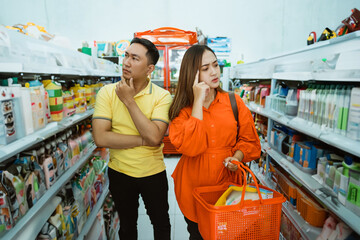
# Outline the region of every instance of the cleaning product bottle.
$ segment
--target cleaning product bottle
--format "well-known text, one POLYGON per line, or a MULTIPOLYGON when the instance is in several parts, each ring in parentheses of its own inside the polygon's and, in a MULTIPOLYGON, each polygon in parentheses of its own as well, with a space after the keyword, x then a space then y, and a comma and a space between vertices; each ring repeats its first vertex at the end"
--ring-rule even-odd
POLYGON ((325 85, 323 91, 323 93, 321 97, 321 110, 320 119, 318 120, 319 124, 323 130, 324 129, 325 129, 326 122, 325 118, 326 106, 326 99, 330 89, 329 85, 325 85))
POLYGON ((37 130, 42 128, 46 126, 47 121, 45 107, 45 90, 41 82, 37 79, 34 80, 29 82, 25 84, 26 87, 30 89, 31 104, 32 110, 32 114, 34 126, 34 130, 37 130))
POLYGON ((333 102, 335 97, 334 94, 335 89, 335 85, 331 85, 329 89, 329 91, 326 97, 325 104, 326 104, 325 111, 325 118, 324 116, 325 124, 325 129, 330 130, 332 126, 331 125, 333 118, 333 110, 334 102, 333 102))
POLYGON ((348 125, 347 136, 352 139, 358 141, 360 141, 360 89, 359 87, 355 87, 351 90, 350 105, 348 123, 348 125))
POLYGON ((342 115, 341 130, 341 135, 345 136, 346 135, 348 120, 349 112, 350 102, 351 90, 352 86, 348 86, 345 88, 344 95, 344 99, 342 111, 342 115))
POLYGON ((44 81, 45 88, 49 95, 50 110, 51 116, 52 121, 61 121, 63 118, 63 104, 62 89, 61 84, 58 83, 54 81, 54 77, 53 76, 51 81, 47 80, 48 81, 44 81))
POLYGON ((321 126, 322 104, 322 100, 324 93, 324 85, 318 85, 316 100, 316 115, 315 113, 314 123, 319 126, 321 126))
POLYGON ((317 120, 319 108, 318 104, 320 95, 321 86, 319 85, 314 85, 314 89, 311 90, 310 111, 311 115, 309 119, 309 121, 313 124, 317 124, 317 120))
POLYGON ((343 86, 339 85, 339 86, 336 99, 337 99, 336 104, 337 104, 335 110, 335 130, 334 132, 338 134, 341 134, 342 119, 343 115, 344 102, 345 90, 345 86, 343 86))
POLYGON ((356 171, 360 172, 360 162, 354 162, 352 157, 347 155, 346 155, 343 162, 342 161, 343 171, 343 175, 349 177, 349 173, 350 169, 354 171, 356 171))

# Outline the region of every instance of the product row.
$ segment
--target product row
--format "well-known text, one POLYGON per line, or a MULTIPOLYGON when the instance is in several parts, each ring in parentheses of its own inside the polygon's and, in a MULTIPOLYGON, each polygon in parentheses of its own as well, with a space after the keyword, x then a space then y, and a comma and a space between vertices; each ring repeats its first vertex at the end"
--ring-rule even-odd
POLYGON ((281 234, 287 239, 327 239, 332 233, 333 239, 357 239, 358 235, 342 221, 337 220, 337 217, 335 216, 320 204, 300 186, 288 176, 281 167, 271 163, 267 166, 265 159, 267 154, 263 154, 261 158, 256 162, 252 162, 252 168, 261 179, 265 179, 266 168, 268 168, 269 179, 267 183, 276 190, 283 194, 287 200, 283 205, 281 220, 281 234))
POLYGON ((360 158, 342 152, 318 141, 312 139, 291 129, 275 123, 270 135, 270 145, 279 152, 286 155, 286 159, 292 163, 301 170, 310 174, 316 174, 318 181, 326 187, 330 189, 340 202, 345 206, 350 209, 356 214, 360 216, 360 201, 357 193, 360 189, 359 179, 360 179, 360 158))
POLYGON ((348 137, 353 140, 360 141, 360 88, 352 85, 333 85, 311 84, 306 86, 292 87, 287 86, 284 82, 278 83, 273 90, 273 94, 270 96, 270 86, 261 84, 255 86, 249 85, 243 85, 234 92, 239 93, 245 103, 254 102, 257 104, 283 114, 299 118, 305 120, 311 126, 317 127, 323 131, 336 133, 348 137))
POLYGON ((94 151, 94 157, 76 173, 74 177, 61 190, 58 195, 62 199, 60 204, 56 208, 52 215, 42 228, 37 238, 38 239, 75 239, 81 232, 89 216, 92 212, 103 194, 108 194, 103 190, 108 183, 107 172, 107 165, 108 153, 106 149, 98 149, 94 151))
POLYGON ((59 178, 81 159, 82 155, 87 154, 89 148, 93 143, 92 136, 90 132, 89 120, 77 125, 76 125, 66 131, 46 140, 19 154, 9 159, 1 165, 0 185, 1 203, 0 207, 1 211, 0 232, 10 230, 26 213, 32 206, 36 204, 39 200, 56 182, 59 178))
POLYGON ((81 84, 74 81, 67 81, 62 84, 53 80, 44 80, 41 82, 38 80, 27 82, 23 86, 17 82, 17 78, 8 78, 0 81, 0 102, 1 106, 0 113, 0 145, 5 145, 32 133, 46 126, 49 122, 56 121, 60 121, 64 118, 70 117, 76 113, 82 113, 94 106, 96 94, 103 85, 103 83, 91 84, 86 84, 82 80, 81 84))

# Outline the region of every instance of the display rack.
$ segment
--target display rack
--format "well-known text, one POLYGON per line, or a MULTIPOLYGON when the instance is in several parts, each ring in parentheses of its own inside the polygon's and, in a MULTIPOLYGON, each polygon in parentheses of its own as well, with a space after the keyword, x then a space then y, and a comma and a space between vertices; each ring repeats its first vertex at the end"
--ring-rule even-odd
POLYGON ((58 133, 63 131, 72 126, 80 122, 89 117, 93 114, 94 110, 92 109, 84 113, 76 114, 70 117, 66 118, 59 122, 52 122, 48 124, 43 128, 33 133, 6 145, 0 145, 0 163, 7 160, 11 157, 27 149, 36 144, 41 142, 46 139, 58 133))
MULTIPOLYGON (((293 223, 296 228, 300 233, 304 239, 312 240, 317 238, 321 232, 321 228, 316 228, 310 225, 305 221, 288 201, 285 201, 282 205, 282 210, 293 223)), ((261 174, 260 175, 259 169, 254 161, 251 165, 251 169, 255 175, 262 185, 266 186, 274 190, 276 190, 276 184, 271 180, 261 174)))
MULTIPOLYGON (((360 30, 340 37, 313 44, 297 51, 290 52, 277 56, 245 64, 240 64, 231 68, 230 77, 241 81, 266 80, 271 80, 271 89, 273 90, 277 81, 296 81, 300 82, 309 81, 321 81, 322 84, 338 82, 360 83, 360 30)), ((352 140, 344 136, 319 127, 311 124, 297 117, 290 117, 270 109, 268 102, 272 98, 271 94, 267 100, 265 108, 250 102, 247 106, 252 111, 268 118, 268 128, 271 129, 275 121, 276 122, 342 150, 355 156, 360 157, 360 142, 352 140)), ((360 217, 335 200, 334 197, 327 195, 319 190, 324 187, 314 179, 311 175, 300 170, 282 154, 273 149, 266 143, 262 143, 265 150, 268 154, 267 163, 271 160, 275 161, 293 178, 300 184, 323 205, 336 215, 358 234, 360 234, 360 217)), ((283 208, 284 213, 295 221, 295 214, 292 218, 288 208, 283 208)), ((264 184, 268 184, 265 177, 260 176, 259 180, 264 184)), ((315 239, 309 234, 308 239, 315 239)), ((270 129, 268 132, 268 139, 270 139, 270 129)))
POLYGON ((328 195, 320 190, 323 186, 315 179, 309 174, 304 172, 298 168, 292 163, 287 160, 286 156, 280 153, 276 150, 272 148, 266 143, 263 146, 263 147, 272 159, 273 159, 302 186, 313 196, 320 202, 325 206, 332 212, 338 216, 342 221, 359 234, 360 234, 360 228, 359 224, 360 220, 360 216, 357 215, 353 212, 334 199, 334 196, 328 195))
MULTIPOLYGON (((120 77, 120 72, 119 65, 107 60, 94 57, 40 40, 34 38, 0 26, 0 75, 7 76, 22 74, 29 76, 34 75, 52 75, 69 76, 81 78, 86 77, 120 77)), ((1 234, 1 239, 35 239, 38 234, 45 223, 49 218, 61 200, 56 195, 73 176, 87 161, 96 147, 93 143, 82 151, 80 160, 78 161, 58 178, 56 182, 45 193, 16 224, 12 229, 1 234)), ((91 116, 95 110, 89 110, 84 113, 79 114, 66 118, 59 122, 51 122, 41 129, 9 144, 0 146, 0 163, 8 160, 13 156, 41 142, 46 139, 59 133, 91 116)))
POLYGON ((263 107, 252 102, 247 105, 250 110, 275 121, 283 125, 303 133, 316 139, 324 142, 330 145, 343 150, 352 154, 356 156, 360 156, 360 148, 358 147, 360 143, 359 141, 355 141, 350 139, 345 136, 328 131, 322 129, 317 126, 309 124, 308 122, 303 119, 295 117, 286 116, 286 115, 263 107))
POLYGON ((58 197, 56 195, 63 187, 73 176, 87 161, 92 155, 96 147, 93 143, 87 147, 87 150, 83 151, 83 156, 57 180, 34 205, 29 210, 16 224, 13 228, 4 234, 3 239, 35 239, 38 234, 43 226, 52 214, 57 206, 60 202, 58 197))
POLYGON ((81 232, 77 238, 75 239, 80 240, 86 239, 85 238, 87 234, 90 230, 95 220, 98 213, 103 205, 104 202, 109 192, 109 182, 107 182, 100 197, 95 206, 88 217, 86 222, 81 231, 81 232))
POLYGON ((41 40, 25 35, 13 30, 8 29, 0 25, 0 73, 28 73, 59 75, 93 76, 116 77, 120 76, 119 69, 119 65, 107 60, 94 57, 69 49, 41 40))

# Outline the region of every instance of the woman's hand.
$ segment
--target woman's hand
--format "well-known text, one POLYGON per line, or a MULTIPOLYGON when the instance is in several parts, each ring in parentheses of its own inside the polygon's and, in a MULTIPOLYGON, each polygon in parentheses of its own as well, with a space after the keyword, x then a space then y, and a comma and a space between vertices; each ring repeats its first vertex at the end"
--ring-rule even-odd
POLYGON ((229 157, 225 158, 225 159, 223 163, 225 166, 225 167, 231 171, 233 171, 233 172, 238 170, 238 166, 235 164, 231 163, 231 161, 235 161, 239 162, 239 160, 237 158, 233 157, 229 157))
POLYGON ((206 84, 204 82, 200 82, 199 84, 199 71, 197 71, 197 74, 196 74, 193 86, 194 99, 194 103, 201 103, 202 106, 205 100, 205 97, 209 94, 210 90, 210 87, 206 84))

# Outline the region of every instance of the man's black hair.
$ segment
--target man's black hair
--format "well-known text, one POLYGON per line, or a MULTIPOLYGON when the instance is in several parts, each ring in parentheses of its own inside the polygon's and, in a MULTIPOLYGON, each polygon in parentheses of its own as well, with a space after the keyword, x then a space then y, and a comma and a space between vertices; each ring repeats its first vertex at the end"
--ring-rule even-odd
POLYGON ((137 43, 143 45, 147 50, 147 51, 146 55, 148 59, 148 63, 151 64, 156 65, 157 62, 159 58, 159 52, 155 45, 150 41, 146 39, 142 38, 133 38, 130 44, 137 43))

